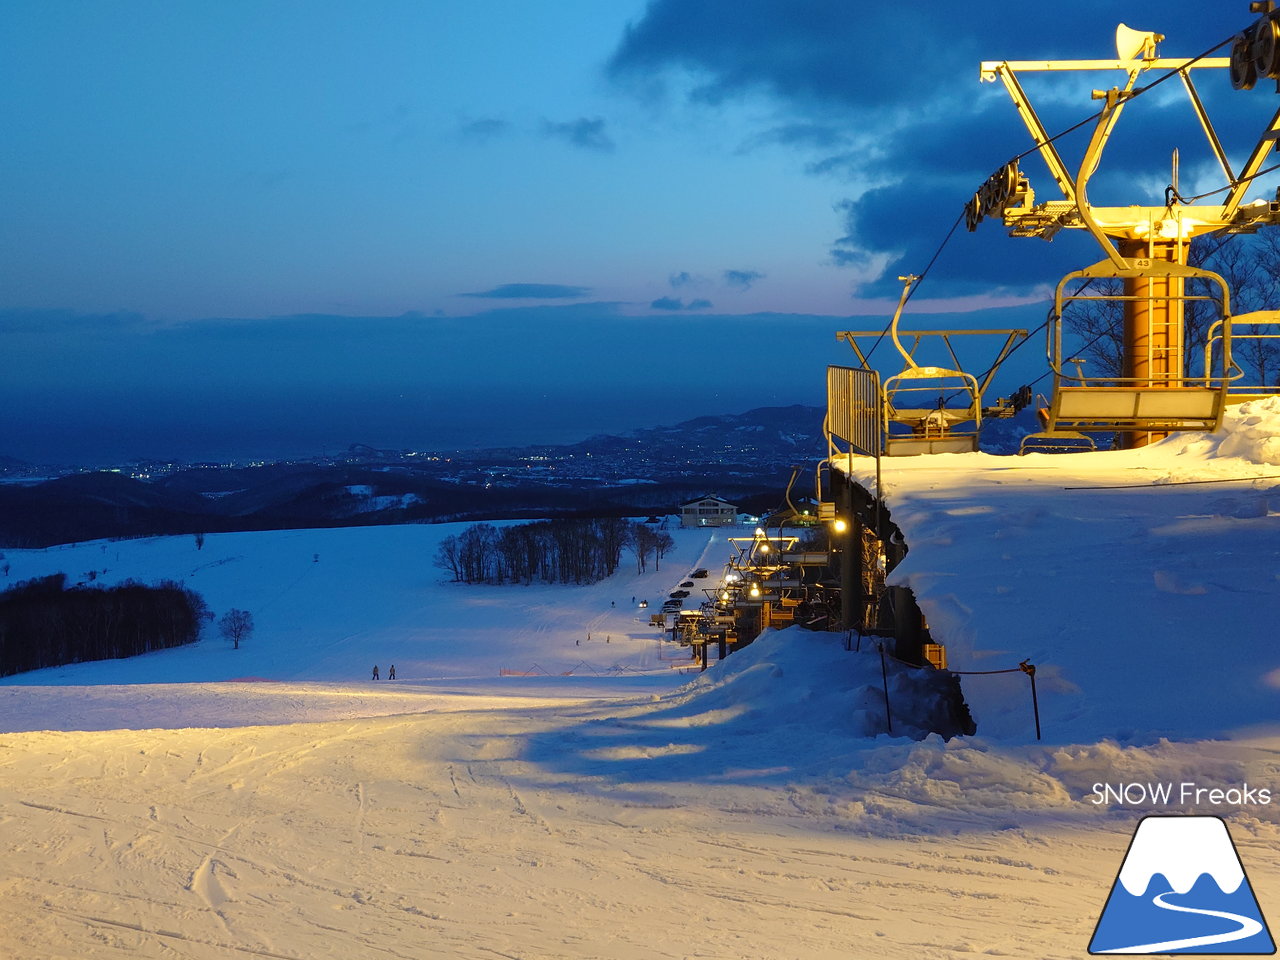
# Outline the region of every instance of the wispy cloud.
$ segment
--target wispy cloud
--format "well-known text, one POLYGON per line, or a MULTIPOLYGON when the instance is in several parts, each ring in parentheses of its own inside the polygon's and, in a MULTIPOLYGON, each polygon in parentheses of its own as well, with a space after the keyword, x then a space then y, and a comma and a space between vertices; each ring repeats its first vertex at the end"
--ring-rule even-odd
POLYGON ((692 274, 687 271, 681 271, 671 274, 668 278, 669 285, 674 289, 678 289, 688 286, 697 287, 705 285, 711 281, 700 275, 692 274))
POLYGON ((612 152, 615 148, 615 144, 605 131, 605 120, 600 117, 588 118, 584 117, 572 121, 564 122, 543 121, 543 134, 549 137, 563 140, 579 148, 602 152, 612 152))
POLYGON ((749 137, 738 148, 738 153, 748 153, 763 147, 778 145, 782 146, 811 148, 826 151, 847 147, 852 141, 849 132, 829 123, 797 122, 774 127, 749 137))
POLYGON ((496 299, 571 299, 585 297, 592 291, 590 287, 558 284, 528 283, 505 283, 486 291, 461 293, 457 296, 496 299))
POLYGON ((724 282, 731 287, 745 291, 750 289, 756 281, 764 279, 765 274, 755 270, 726 270, 723 274, 724 282))

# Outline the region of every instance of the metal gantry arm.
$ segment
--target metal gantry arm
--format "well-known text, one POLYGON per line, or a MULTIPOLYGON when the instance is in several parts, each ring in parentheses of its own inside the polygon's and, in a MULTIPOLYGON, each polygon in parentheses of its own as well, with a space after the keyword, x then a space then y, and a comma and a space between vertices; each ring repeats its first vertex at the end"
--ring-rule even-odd
POLYGON ((1224 201, 1220 218, 1224 221, 1233 220, 1245 193, 1262 168, 1269 154, 1280 146, 1280 110, 1277 110, 1266 130, 1262 134, 1245 164, 1238 179, 1233 179, 1233 185, 1224 201))
POLYGON ((1236 179, 1224 149, 1211 122, 1187 69, 1184 67, 1178 71, 1179 76, 1182 81, 1195 112, 1211 148, 1229 183, 1234 183, 1236 179))
POLYGON ((1125 89, 1113 88, 1101 94, 1105 102, 1083 158, 1076 179, 1075 203, 1077 211, 1086 228, 1099 244, 1110 261, 1119 269, 1125 269, 1128 265, 1111 240, 1098 224, 1087 196, 1087 184, 1100 163, 1102 152, 1126 103, 1132 95, 1132 90, 1137 77, 1137 71, 1131 69, 1125 89))
POLYGON ((1062 159, 1048 132, 1041 122, 1016 76, 1010 63, 1006 61, 996 64, 983 64, 982 79, 986 81, 1001 79, 1017 111, 1032 137, 1034 143, 1038 145, 1041 156, 1066 199, 1074 204, 1076 191, 1075 182, 1062 159))
POLYGON ((1003 362, 1008 357, 1018 344, 1028 336, 1028 331, 1024 329, 1011 329, 1003 331, 985 331, 989 333, 1003 332, 1007 334, 1006 340, 996 358, 990 366, 986 374, 979 384, 979 391, 981 395, 985 396, 987 390, 1003 362))

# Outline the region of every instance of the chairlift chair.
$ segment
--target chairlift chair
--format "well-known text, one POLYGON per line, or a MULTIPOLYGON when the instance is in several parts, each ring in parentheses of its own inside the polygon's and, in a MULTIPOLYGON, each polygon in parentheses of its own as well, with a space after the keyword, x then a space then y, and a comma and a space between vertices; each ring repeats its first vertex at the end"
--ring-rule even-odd
POLYGON ((976 378, 961 371, 933 366, 916 366, 912 360, 906 369, 884 381, 884 431, 885 455, 892 456, 961 452, 977 451, 981 418, 980 393, 976 378))
POLYGON ((1109 259, 1064 276, 1056 288, 1054 306, 1047 328, 1047 352, 1054 383, 1047 424, 1048 431, 1101 432, 1140 431, 1213 431, 1220 425, 1228 384, 1242 374, 1231 358, 1231 323, 1228 286, 1217 273, 1173 262, 1157 260, 1129 261, 1125 268, 1119 268, 1109 259), (1074 374, 1065 368, 1076 359, 1064 356, 1062 322, 1065 310, 1082 301, 1108 301, 1133 302, 1161 301, 1180 302, 1206 301, 1218 305, 1223 318, 1216 327, 1220 346, 1215 363, 1198 377, 1188 376, 1185 370, 1147 371, 1144 375, 1112 376, 1087 376, 1077 361, 1074 374), (1158 278, 1168 281, 1166 291, 1137 294, 1087 291, 1090 281, 1106 279, 1132 280, 1158 278), (1216 287, 1221 295, 1186 293, 1187 281, 1197 280, 1216 287), (1074 280, 1084 282, 1069 293, 1067 288, 1074 280))
MULTIPOLYGON (((1036 394, 1036 412, 1045 425, 1044 429, 1028 434, 1022 438, 1018 454, 1023 455, 1030 453, 1045 453, 1058 454, 1096 451, 1097 447, 1093 439, 1078 431, 1050 429, 1048 426, 1050 405, 1043 395, 1036 394)), ((1072 358, 1070 362, 1075 363, 1079 371, 1084 361, 1082 358, 1072 358)))
MULTIPOLYGON (((904 364, 901 372, 882 381, 882 430, 884 455, 895 456, 976 451, 984 413, 982 397, 1003 360, 1013 351, 1015 343, 1026 337, 1026 330, 900 330, 899 326, 905 304, 918 277, 905 275, 903 293, 887 329, 876 336, 877 343, 887 331, 904 364), (964 334, 1004 335, 1003 347, 981 380, 963 371, 950 338, 964 334), (924 337, 939 338, 952 359, 953 366, 920 365, 914 357, 924 337), (903 344, 902 337, 912 338, 910 348, 903 344)), ((864 368, 870 368, 869 355, 860 348, 857 339, 870 333, 844 330, 837 335, 850 343, 864 368)), ((1003 404, 991 409, 994 416, 1007 416, 1015 412, 1015 406, 1003 404)))

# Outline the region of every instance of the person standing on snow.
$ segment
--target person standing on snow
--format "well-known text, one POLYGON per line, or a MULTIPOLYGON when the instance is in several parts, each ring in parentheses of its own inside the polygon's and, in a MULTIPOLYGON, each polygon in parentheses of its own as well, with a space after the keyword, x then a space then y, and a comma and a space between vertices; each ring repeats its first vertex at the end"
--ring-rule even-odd
POLYGON ((372 669, 372 680, 379 680, 379 670, 378 665, 375 664, 372 669))
POLYGON ((396 679, 396 671, 395 666, 396 665, 392 664, 389 669, 388 675, 388 679, 392 680, 396 679))

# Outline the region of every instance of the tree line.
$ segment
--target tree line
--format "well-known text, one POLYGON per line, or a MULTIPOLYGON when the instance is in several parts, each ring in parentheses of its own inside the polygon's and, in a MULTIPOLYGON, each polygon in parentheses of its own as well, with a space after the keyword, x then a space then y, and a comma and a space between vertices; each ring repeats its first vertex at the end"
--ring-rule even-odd
POLYGON ((450 574, 455 582, 476 583, 594 583, 612 574, 620 567, 624 552, 629 549, 635 557, 638 572, 645 572, 652 557, 656 570, 663 556, 675 543, 666 531, 653 529, 652 525, 616 518, 580 519, 563 518, 499 527, 480 522, 442 540, 433 563, 450 574))
POLYGON ((0 594, 0 676, 65 664, 126 657, 195 642, 209 613, 201 595, 168 580, 151 586, 130 580, 114 587, 67 586, 65 573, 18 583, 0 594))

